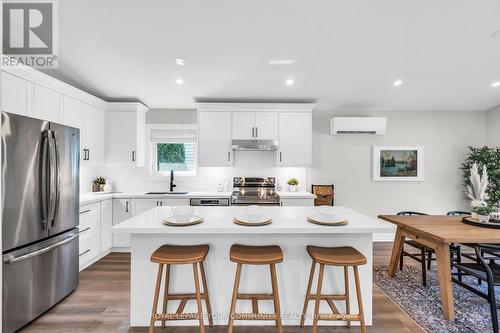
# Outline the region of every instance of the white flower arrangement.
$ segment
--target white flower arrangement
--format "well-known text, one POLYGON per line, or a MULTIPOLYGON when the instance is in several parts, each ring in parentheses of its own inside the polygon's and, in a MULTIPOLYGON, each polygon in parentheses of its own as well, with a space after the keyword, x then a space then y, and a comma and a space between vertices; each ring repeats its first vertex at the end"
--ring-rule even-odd
POLYGON ((472 184, 467 186, 467 196, 472 200, 471 205, 473 207, 486 206, 486 200, 488 199, 488 195, 486 192, 488 185, 488 176, 487 172, 486 167, 482 167, 482 175, 479 175, 479 170, 477 164, 478 163, 474 163, 470 170, 470 183, 472 184))

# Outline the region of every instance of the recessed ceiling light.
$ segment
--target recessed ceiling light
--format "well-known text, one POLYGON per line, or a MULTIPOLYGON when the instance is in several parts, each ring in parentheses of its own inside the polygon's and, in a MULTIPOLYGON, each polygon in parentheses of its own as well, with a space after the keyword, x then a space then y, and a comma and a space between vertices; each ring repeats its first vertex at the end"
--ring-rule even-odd
POLYGON ((278 59, 276 60, 270 60, 269 63, 271 65, 289 65, 294 63, 296 61, 292 59, 278 59))
POLYGON ((179 85, 182 85, 184 82, 182 78, 179 78, 174 81, 179 85))
POLYGON ((490 35, 491 38, 496 39, 500 39, 500 30, 498 30, 494 32, 490 35))
POLYGON ((494 82, 490 85, 493 87, 499 87, 500 85, 500 81, 495 81, 497 82, 494 82))
POLYGON ((294 80, 292 79, 287 79, 285 82, 286 85, 288 86, 292 86, 294 84, 294 80))
POLYGON ((393 86, 401 86, 403 83, 403 81, 401 80, 396 80, 393 82, 393 86))
POLYGON ((178 58, 176 60, 175 58, 175 63, 180 66, 184 66, 186 63, 186 61, 184 59, 178 58))

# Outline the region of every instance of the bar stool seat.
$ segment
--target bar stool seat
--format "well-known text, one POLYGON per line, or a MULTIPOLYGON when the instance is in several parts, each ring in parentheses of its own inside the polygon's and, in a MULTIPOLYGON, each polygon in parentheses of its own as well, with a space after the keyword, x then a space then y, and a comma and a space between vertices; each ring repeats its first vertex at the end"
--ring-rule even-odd
POLYGON ((230 260, 237 263, 257 265, 281 263, 283 260, 283 253, 280 247, 275 245, 267 246, 251 246, 235 244, 231 247, 230 254, 230 260))
POLYGON ((199 262, 204 261, 209 251, 209 245, 195 245, 191 246, 177 245, 163 245, 154 252, 151 256, 151 261, 156 263, 163 264, 186 264, 199 262))
POLYGON ((365 256, 355 249, 351 247, 339 247, 333 248, 329 247, 307 246, 306 249, 308 253, 314 261, 327 265, 338 266, 362 265, 367 263, 367 260, 365 256))
POLYGON ((154 333, 154 325, 156 321, 161 321, 163 329, 167 320, 199 320, 200 333, 204 333, 204 322, 203 317, 202 300, 206 303, 208 319, 211 328, 213 325, 213 321, 204 266, 204 261, 209 251, 209 245, 194 245, 190 246, 178 245, 163 245, 152 254, 150 260, 154 263, 158 263, 158 270, 149 330, 150 333, 154 333), (193 268, 194 282, 195 292, 191 294, 187 293, 170 293, 170 281, 171 265, 191 264, 193 268), (163 302, 163 308, 161 313, 157 313, 164 266, 166 267, 163 302), (197 304, 197 312, 193 313, 184 313, 184 309, 188 300, 195 300, 197 304), (167 302, 175 300, 181 301, 175 313, 167 313, 167 302), (199 275, 201 276, 203 291, 200 286, 199 275))
POLYGON ((228 327, 228 333, 232 333, 233 329, 234 320, 270 320, 275 321, 279 333, 283 333, 280 308, 276 269, 276 264, 283 262, 283 253, 280 247, 275 245, 265 246, 250 246, 235 244, 230 248, 230 261, 237 263, 236 273, 233 290, 228 327), (244 264, 253 265, 269 265, 270 269, 272 293, 250 294, 239 293, 239 286, 242 267, 244 264), (236 304, 238 300, 252 301, 252 313, 236 313, 236 304), (272 300, 274 305, 274 313, 259 313, 259 300, 272 300))
POLYGON ((323 320, 346 321, 349 328, 351 321, 359 321, 361 325, 361 332, 366 333, 363 306, 361 294, 358 266, 368 263, 366 257, 357 250, 351 247, 329 247, 307 246, 306 249, 312 259, 312 263, 300 324, 302 328, 305 322, 305 318, 309 301, 315 301, 312 332, 317 333, 318 320, 323 320), (322 286, 325 266, 342 266, 344 273, 344 292, 341 294, 326 294, 322 293, 322 286), (351 314, 350 305, 349 278, 348 268, 353 267, 355 281, 358 309, 358 314, 351 314), (314 276, 315 268, 318 263, 320 265, 316 294, 311 293, 314 276), (333 313, 319 313, 320 301, 326 301, 332 312, 333 313), (345 313, 341 313, 333 301, 345 301, 345 313))

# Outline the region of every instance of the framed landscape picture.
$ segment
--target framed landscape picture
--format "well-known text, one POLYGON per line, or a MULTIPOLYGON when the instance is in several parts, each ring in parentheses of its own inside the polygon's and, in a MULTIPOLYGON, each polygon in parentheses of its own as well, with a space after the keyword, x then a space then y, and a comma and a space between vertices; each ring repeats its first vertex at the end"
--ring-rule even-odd
POLYGON ((424 181, 424 152, 423 147, 419 146, 373 146, 373 180, 378 181, 424 181))

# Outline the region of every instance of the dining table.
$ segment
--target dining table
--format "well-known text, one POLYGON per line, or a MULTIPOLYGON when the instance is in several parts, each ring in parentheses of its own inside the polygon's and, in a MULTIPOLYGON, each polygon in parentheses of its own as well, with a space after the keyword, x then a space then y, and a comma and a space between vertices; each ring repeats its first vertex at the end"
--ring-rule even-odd
POLYGON ((414 215, 410 216, 392 215, 378 215, 379 218, 394 224, 397 226, 395 237, 393 245, 388 273, 390 277, 394 277, 398 269, 399 259, 403 249, 404 243, 407 238, 418 242, 427 247, 431 248, 435 251, 443 315, 446 320, 454 320, 455 316, 454 309, 454 299, 452 289, 452 284, 450 254, 450 243, 467 244, 490 243, 500 244, 500 229, 487 228, 463 223, 461 216, 426 215, 427 216, 414 215))

